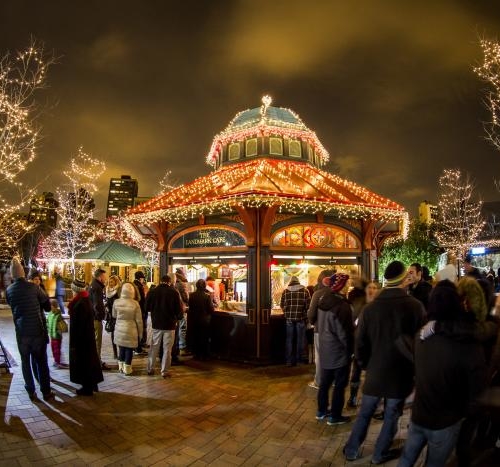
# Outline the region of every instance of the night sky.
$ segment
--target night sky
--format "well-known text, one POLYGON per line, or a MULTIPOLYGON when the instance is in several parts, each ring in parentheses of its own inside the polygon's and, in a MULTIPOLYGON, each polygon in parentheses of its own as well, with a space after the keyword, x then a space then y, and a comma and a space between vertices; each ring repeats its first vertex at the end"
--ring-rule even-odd
POLYGON ((485 140, 482 122, 490 117, 483 103, 486 85, 475 76, 471 68, 482 60, 478 37, 497 39, 500 35, 500 7, 497 1, 316 1, 272 0, 95 1, 5 0, 0 3, 0 55, 26 47, 32 35, 61 58, 49 71, 49 88, 39 95, 45 109, 41 121, 44 137, 36 161, 31 164, 22 179, 40 183, 40 191, 53 189, 62 182, 61 169, 79 149, 105 160, 108 169, 99 182, 96 218, 104 218, 109 179, 126 173, 139 180, 139 196, 155 195, 163 174, 171 169, 174 182, 185 183, 211 172, 204 160, 215 134, 219 133, 239 111, 260 106, 262 95, 271 94, 275 106, 293 109, 318 136, 332 158, 326 169, 404 205, 412 216, 417 214, 418 203, 425 199, 436 201, 437 180, 444 168, 459 168, 471 174, 484 201, 500 200, 493 178, 500 178, 500 154, 485 140))

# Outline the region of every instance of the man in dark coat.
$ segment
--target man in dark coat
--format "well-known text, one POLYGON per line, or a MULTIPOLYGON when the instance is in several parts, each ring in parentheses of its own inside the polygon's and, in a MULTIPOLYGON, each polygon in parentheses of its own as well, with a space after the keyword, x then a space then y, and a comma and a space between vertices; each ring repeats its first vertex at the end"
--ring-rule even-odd
POLYGON ((133 282, 139 292, 139 304, 141 309, 141 313, 143 322, 143 332, 137 347, 136 354, 144 354, 143 348, 146 344, 147 336, 147 323, 148 313, 146 309, 146 296, 144 284, 145 284, 145 274, 141 271, 136 271, 134 276, 135 278, 133 282))
POLYGON ((422 303, 407 294, 405 289, 407 276, 407 270, 403 263, 396 260, 387 266, 384 275, 387 284, 374 301, 367 305, 359 321, 355 346, 355 355, 361 367, 366 370, 361 407, 344 450, 347 461, 359 458, 359 450, 365 439, 371 419, 381 399, 385 397, 385 410, 383 424, 377 439, 372 459, 372 464, 381 464, 400 456, 400 451, 390 449, 402 411, 405 398, 411 393, 413 386, 413 365, 398 348, 398 343, 406 338, 411 340, 423 324, 425 312, 422 303))
POLYGON ((174 340, 177 321, 183 317, 183 306, 178 291, 171 285, 171 279, 168 275, 164 275, 161 279, 160 284, 149 292, 146 301, 146 311, 151 313, 152 333, 152 343, 149 350, 148 365, 147 370, 149 375, 154 375, 154 370, 156 358, 159 352, 160 346, 163 339, 163 354, 161 364, 161 373, 164 378, 168 377, 172 357, 171 353, 174 340))
MULTIPOLYGON (((105 296, 106 272, 100 268, 94 271, 92 282, 89 287, 89 297, 93 311, 95 339, 98 357, 101 358, 103 324, 102 323, 105 318, 106 313, 106 309, 104 304, 105 296)), ((101 363, 102 369, 109 370, 109 367, 103 362, 101 363)))
MULTIPOLYGON (((415 373, 416 389, 408 435, 398 467, 412 467, 418 459, 423 448, 427 444, 426 465, 438 466, 445 465, 455 445, 463 419, 467 415, 473 401, 486 386, 486 364, 483 350, 479 341, 473 339, 465 340, 461 334, 434 334, 424 340, 417 336, 415 340, 415 373)), ((465 313, 455 286, 450 281, 443 281, 438 283, 430 296, 429 309, 438 323, 447 322, 455 322, 465 318, 465 313)))
POLYGON ((426 311, 428 307, 429 297, 432 287, 430 283, 424 280, 423 275, 423 267, 418 263, 414 263, 410 265, 408 271, 408 275, 410 282, 408 289, 409 294, 421 302, 422 302, 426 311))
POLYGON ((351 306, 345 297, 344 293, 348 286, 349 275, 339 273, 331 275, 329 293, 323 293, 317 303, 316 308, 310 308, 308 312, 309 321, 318 329, 319 350, 321 365, 321 375, 317 399, 318 403, 317 420, 323 420, 327 414, 329 391, 333 382, 335 385, 332 393, 331 412, 326 422, 330 425, 337 425, 349 422, 350 417, 342 416, 345 388, 348 382, 350 362, 353 350, 354 334, 354 329, 351 306))
POLYGON ((17 343, 22 363, 22 371, 26 390, 31 400, 36 399, 35 385, 32 371, 35 371, 44 400, 51 400, 55 394, 51 391, 50 382, 50 376, 47 359, 47 345, 49 341, 46 325, 46 320, 42 310, 50 311, 51 307, 49 299, 42 289, 33 283, 26 280, 24 268, 16 257, 12 259, 10 270, 11 276, 14 281, 6 290, 6 299, 12 311, 15 326, 17 343), (33 359, 33 370, 31 365, 33 359))
POLYGON ((196 291, 191 293, 189 296, 188 326, 189 338, 192 346, 195 359, 206 360, 209 356, 210 326, 211 315, 213 314, 214 310, 212 299, 206 289, 206 281, 200 278, 196 283, 196 291))
POLYGON ((70 381, 74 383, 81 384, 81 388, 76 390, 77 395, 89 396, 98 391, 97 384, 103 381, 103 377, 100 360, 97 351, 94 327, 94 311, 89 298, 89 294, 85 289, 86 284, 78 280, 74 280, 71 286, 74 296, 68 306, 70 318, 69 341, 70 381))

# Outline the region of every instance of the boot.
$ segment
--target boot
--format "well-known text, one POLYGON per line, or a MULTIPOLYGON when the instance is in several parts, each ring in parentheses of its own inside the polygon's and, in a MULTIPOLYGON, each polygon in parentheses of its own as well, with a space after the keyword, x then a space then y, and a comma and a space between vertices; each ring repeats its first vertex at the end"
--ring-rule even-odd
POLYGON ((118 361, 118 367, 119 373, 123 373, 124 367, 124 362, 120 361, 118 361))
POLYGON ((123 373, 128 376, 129 375, 131 375, 133 371, 132 366, 133 365, 128 365, 124 363, 123 368, 123 373))
POLYGON ((351 386, 350 389, 350 396, 347 402, 347 407, 354 408, 356 407, 358 387, 356 386, 351 386))

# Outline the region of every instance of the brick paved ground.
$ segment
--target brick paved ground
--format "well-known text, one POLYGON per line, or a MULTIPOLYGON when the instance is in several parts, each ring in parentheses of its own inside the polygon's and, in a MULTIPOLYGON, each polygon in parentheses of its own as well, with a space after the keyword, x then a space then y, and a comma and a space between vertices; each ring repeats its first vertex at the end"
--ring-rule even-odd
MULTIPOLYGON (((2 374, 0 380, 0 406, 2 411, 0 441, 0 466, 53 465, 134 466, 167 465, 188 466, 253 466, 260 465, 289 466, 358 466, 369 465, 374 439, 380 427, 380 422, 374 422, 363 450, 364 457, 356 462, 346 463, 340 451, 350 431, 351 423, 333 428, 314 419, 316 391, 307 386, 314 368, 310 365, 288 368, 279 366, 255 367, 219 362, 196 362, 186 357, 182 366, 174 367, 172 378, 164 380, 159 376, 147 376, 145 371, 146 357, 134 357, 134 375, 129 377, 119 374, 112 359, 110 342, 107 334, 103 346, 106 361, 113 363, 114 371, 105 372, 105 381, 99 386, 100 392, 92 398, 76 397, 74 385, 69 382, 68 370, 51 370, 56 401, 31 403, 24 388, 20 366, 13 367, 10 375, 2 374)), ((10 310, 4 308, 0 313, 0 337, 19 364, 10 310)), ((406 413, 401 422, 395 445, 402 445, 408 418, 406 413)), ((66 333, 63 357, 67 359, 68 338, 66 333)), ((386 466, 397 465, 395 460, 386 466)))

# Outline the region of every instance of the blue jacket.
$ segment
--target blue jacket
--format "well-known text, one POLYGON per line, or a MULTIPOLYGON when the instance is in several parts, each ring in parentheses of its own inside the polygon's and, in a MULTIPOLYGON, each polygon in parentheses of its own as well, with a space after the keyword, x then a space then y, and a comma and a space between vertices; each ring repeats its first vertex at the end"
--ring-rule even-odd
POLYGON ((33 283, 29 282, 24 278, 17 278, 15 282, 8 287, 6 293, 7 302, 11 308, 17 336, 38 336, 46 334, 46 320, 41 308, 47 311, 51 309, 49 298, 42 289, 33 283))

